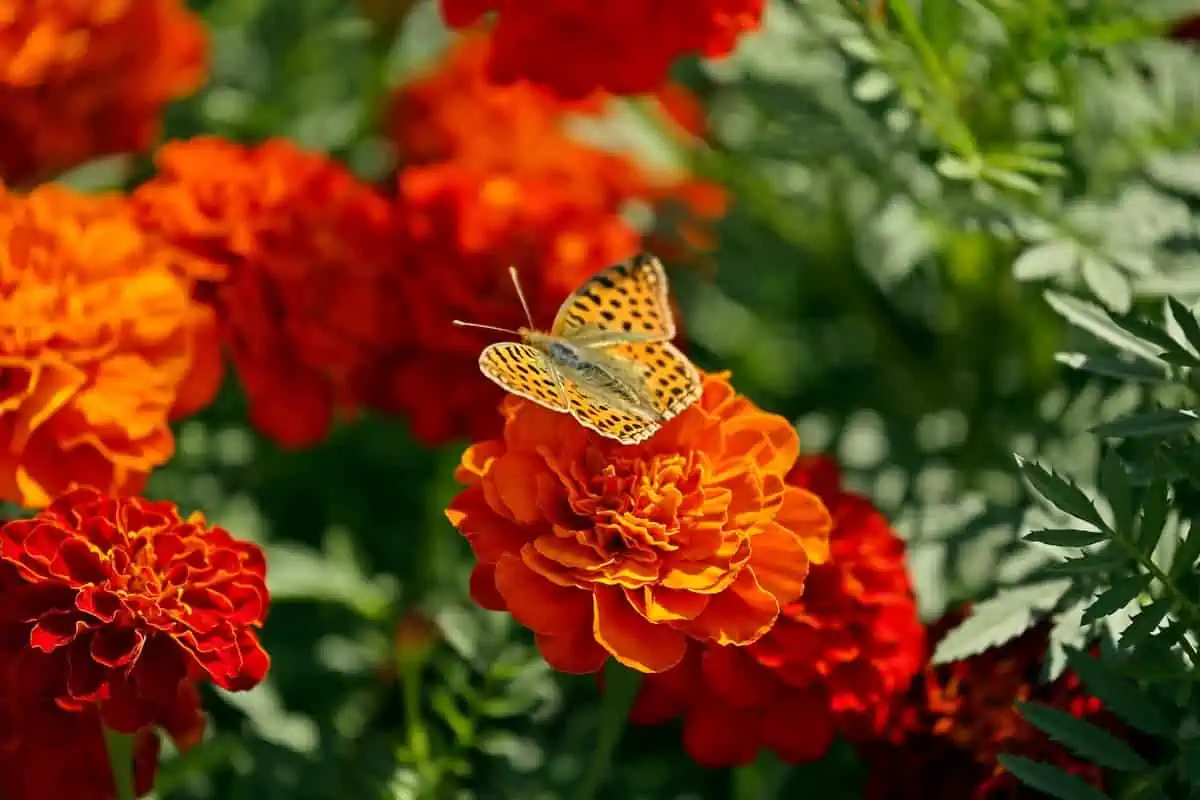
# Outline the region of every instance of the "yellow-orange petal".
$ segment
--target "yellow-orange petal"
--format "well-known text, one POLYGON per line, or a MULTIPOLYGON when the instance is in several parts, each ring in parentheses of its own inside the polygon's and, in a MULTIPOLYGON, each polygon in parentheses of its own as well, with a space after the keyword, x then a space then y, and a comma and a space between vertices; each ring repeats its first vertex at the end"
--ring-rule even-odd
POLYGON ((495 586, 515 619, 537 633, 562 634, 580 627, 589 627, 592 610, 590 598, 585 591, 557 585, 531 569, 516 555, 507 552, 498 561, 495 568, 495 586))
POLYGON ((640 672, 662 672, 678 664, 686 653, 687 639, 683 634, 665 624, 653 624, 637 613, 630 604, 623 590, 617 587, 598 586, 593 595, 594 620, 593 631, 596 641, 621 663, 640 672))
POLYGON ((774 596, 780 606, 790 603, 802 595, 809 570, 809 558, 799 535, 775 522, 765 526, 750 540, 751 556, 748 564, 761 587, 774 596))
POLYGON ((640 594, 644 604, 644 614, 648 620, 654 623, 693 620, 707 608, 709 596, 695 592, 674 590, 659 586, 646 586, 640 594))
POLYGON ((717 644, 742 646, 754 642, 771 628, 779 617, 779 606, 773 596, 758 584, 751 570, 743 569, 729 590, 712 596, 706 610, 689 624, 687 631, 698 638, 707 639, 717 644))
POLYGON ((491 465, 504 451, 502 443, 495 440, 487 440, 468 447, 462 456, 461 462, 455 470, 455 479, 459 482, 469 486, 478 483, 480 478, 488 473, 491 465))
POLYGON ((811 563, 816 564, 824 564, 830 559, 830 536, 833 526, 832 516, 820 497, 808 490, 795 487, 788 487, 777 519, 780 524, 796 532, 799 536, 811 563))

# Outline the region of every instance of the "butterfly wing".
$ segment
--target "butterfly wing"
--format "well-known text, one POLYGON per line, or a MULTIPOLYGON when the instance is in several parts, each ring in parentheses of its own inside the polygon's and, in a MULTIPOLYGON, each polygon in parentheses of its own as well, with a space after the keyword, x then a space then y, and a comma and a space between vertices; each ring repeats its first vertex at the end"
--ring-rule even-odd
POLYGON ((651 418, 614 408, 600 395, 583 384, 564 377, 563 387, 569 411, 580 424, 607 438, 614 439, 623 444, 635 444, 649 438, 660 429, 661 423, 651 418))
POLYGON ((677 415, 697 400, 703 391, 698 371, 686 356, 670 342, 624 342, 605 347, 602 351, 607 358, 627 366, 640 377, 640 383, 636 388, 638 396, 664 421, 677 415))
POLYGON ((559 310, 550 334, 582 344, 597 344, 620 341, 664 341, 675 337, 675 326, 669 303, 667 278, 661 262, 651 254, 639 253, 626 262, 605 268, 591 278, 565 301, 559 310))
POLYGON ((526 344, 514 342, 493 343, 484 349, 479 358, 479 366, 484 375, 506 390, 555 411, 568 411, 568 404, 561 380, 550 361, 538 350, 526 344))

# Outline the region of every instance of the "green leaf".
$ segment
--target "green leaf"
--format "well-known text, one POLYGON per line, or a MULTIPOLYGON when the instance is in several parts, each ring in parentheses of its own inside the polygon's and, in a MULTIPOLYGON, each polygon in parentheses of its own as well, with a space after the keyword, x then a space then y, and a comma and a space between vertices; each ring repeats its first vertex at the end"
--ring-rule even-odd
POLYGON ((1141 612, 1134 617, 1132 622, 1123 631, 1119 642, 1121 647, 1130 650, 1135 649, 1149 639, 1170 611, 1174 602, 1168 598, 1160 598, 1142 608, 1141 612))
POLYGON ((973 605, 970 616, 941 639, 933 656, 933 663, 938 664, 961 660, 1002 644, 1020 635, 1037 622, 1042 613, 1054 607, 1071 584, 1069 580, 1058 580, 1002 590, 989 599, 973 605))
POLYGON ((1102 592, 1083 613, 1083 620, 1084 624, 1093 622, 1123 609, 1149 587, 1154 577, 1147 573, 1141 573, 1124 579, 1102 592))
POLYGON ((1111 345, 1152 363, 1162 363, 1155 346, 1122 328, 1099 306, 1067 295, 1048 290, 1044 294, 1047 303, 1059 314, 1072 324, 1088 332, 1111 345))
POLYGON ((1139 382, 1161 382, 1168 376, 1162 367, 1152 363, 1130 359, 1108 354, 1097 354, 1078 352, 1062 352, 1055 355, 1057 361, 1070 368, 1120 380, 1139 382))
POLYGON ((1132 315, 1124 315, 1112 318, 1117 325, 1131 334, 1151 343, 1159 348, 1159 357, 1173 363, 1189 366, 1200 364, 1200 360, 1181 345, 1164 329, 1158 325, 1132 315))
POLYGON ((1196 413, 1188 410, 1163 408, 1144 412, 1136 412, 1095 426, 1089 430, 1097 435, 1119 438, 1133 438, 1147 436, 1168 436, 1188 432, 1200 419, 1196 413))
POLYGON ((1150 485, 1143 495, 1138 523, 1137 544, 1140 551, 1148 555, 1153 555, 1164 530, 1169 509, 1168 498, 1168 484, 1160 481, 1150 485))
POLYGON ((1128 557, 1121 553, 1110 548, 1104 548, 1097 551, 1087 553, 1078 558, 1072 558, 1053 564, 1046 568, 1047 573, 1058 576, 1098 575, 1117 570, 1127 570, 1130 561, 1128 557))
POLYGON ((1102 458, 1099 477, 1099 489, 1108 501, 1112 511, 1115 529, 1123 535, 1129 534, 1133 529, 1135 510, 1132 495, 1132 491, 1124 465, 1111 447, 1102 458))
POLYGON ((1083 548, 1104 541, 1107 537, 1103 532, 1072 529, 1045 529, 1028 533, 1022 538, 1026 541, 1035 542, 1057 547, 1074 548, 1083 548))
POLYGON ((1179 327, 1186 339, 1196 351, 1200 353, 1200 323, 1192 312, 1175 298, 1168 295, 1167 302, 1170 313, 1179 327))
POLYGON ((1150 765, 1125 743, 1111 734, 1067 712, 1039 703, 1016 702, 1016 706, 1022 716, 1034 726, 1081 757, 1106 768, 1127 772, 1150 769, 1150 765))
POLYGON ((1010 754, 1000 754, 999 759, 1002 766, 1011 772, 1024 784, 1061 800, 1109 800, 1108 796, 1078 777, 1049 764, 1010 754))
POLYGON ((1057 508, 1074 517, 1091 523, 1103 530, 1107 529, 1107 525, 1091 501, 1074 483, 1046 469, 1035 463, 1016 456, 1019 470, 1036 492, 1057 508))
POLYGON ((1175 734, 1174 725, 1153 699, 1149 697, 1134 683, 1118 673, 1106 662, 1093 658, 1082 650, 1066 649, 1068 665, 1078 675, 1088 692, 1098 698, 1104 706, 1129 725, 1151 735, 1170 738, 1175 734))
POLYGON ((1069 273, 1074 267, 1079 257, 1079 249, 1076 243, 1070 240, 1055 240, 1040 244, 1028 249, 1019 256, 1013 266, 1014 277, 1020 281, 1042 280, 1069 273))
POLYGON ((1092 254, 1083 256, 1081 271, 1085 284, 1104 305, 1113 310, 1123 312, 1128 311, 1132 304, 1132 289, 1126 276, 1112 264, 1092 254))
POLYGON ((1173 579, 1177 579, 1192 568, 1200 556, 1200 526, 1194 525, 1189 529, 1187 538, 1183 540, 1174 554, 1169 575, 1173 579))
POLYGON ((1167 153, 1156 156, 1147 164, 1147 173, 1163 187, 1184 194, 1200 197, 1200 152, 1183 153, 1167 153))

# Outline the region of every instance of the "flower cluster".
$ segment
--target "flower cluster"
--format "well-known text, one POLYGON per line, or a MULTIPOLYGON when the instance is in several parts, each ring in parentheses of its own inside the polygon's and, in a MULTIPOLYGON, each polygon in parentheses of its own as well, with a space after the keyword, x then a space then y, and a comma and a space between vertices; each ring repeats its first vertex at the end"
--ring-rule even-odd
POLYGON ((783 760, 795 763, 820 759, 839 730, 857 740, 870 739, 882 734, 888 708, 908 687, 925 657, 924 629, 919 621, 906 567, 904 546, 869 500, 841 489, 836 464, 825 458, 802 458, 787 475, 786 484, 814 491, 828 507, 833 519, 828 562, 811 567, 803 596, 784 606, 775 627, 747 647, 692 646, 686 660, 675 669, 645 678, 630 718, 637 724, 659 723, 680 715, 684 717, 684 745, 694 761, 710 767, 751 763, 762 749, 770 749, 783 760))
POLYGON ((50 183, 23 195, 0 189, 0 319, 0 499, 40 507, 75 481, 117 492, 136 492, 151 469, 162 464, 173 454, 174 440, 168 425, 169 417, 193 411, 211 400, 219 382, 216 351, 211 342, 212 313, 191 301, 191 284, 206 273, 206 266, 139 228, 125 199, 116 195, 83 196, 50 183))
POLYGON ((702 397, 642 445, 623 446, 585 430, 571 418, 515 397, 503 403, 504 438, 477 443, 465 452, 457 477, 468 486, 449 506, 448 517, 469 542, 478 561, 471 579, 472 595, 483 608, 509 611, 517 621, 533 630, 544 658, 556 669, 577 674, 597 671, 610 655, 629 667, 653 674, 680 664, 691 642, 744 646, 762 638, 780 618, 782 609, 802 595, 811 565, 828 560, 830 515, 817 496, 784 480, 798 453, 797 435, 784 418, 763 412, 733 390, 724 376, 705 376, 702 397))
POLYGON ((760 26, 765 6, 764 0, 691 0, 685 3, 648 3, 643 0, 610 0, 604 3, 583 4, 568 0, 441 0, 442 17, 454 28, 474 26, 486 13, 497 12, 492 35, 496 46, 489 63, 489 74, 501 84, 524 80, 549 87, 565 98, 580 98, 598 89, 618 94, 638 94, 656 91, 665 81, 673 61, 693 53, 712 58, 729 54, 739 36, 760 26))
POLYGON ((132 199, 142 224, 198 258, 224 268, 225 276, 205 285, 199 296, 217 311, 223 342, 229 351, 249 403, 251 420, 259 430, 285 446, 300 447, 323 439, 337 410, 351 411, 361 405, 386 353, 403 334, 399 330, 409 310, 391 287, 397 270, 393 210, 387 199, 330 159, 303 151, 283 139, 249 147, 211 137, 168 143, 157 153, 158 174, 135 191, 132 199))
POLYGON ((0 149, 0 179, 12 183, 27 183, 72 167, 98 155, 138 151, 148 147, 157 135, 162 107, 170 100, 192 92, 201 84, 206 72, 206 36, 199 19, 179 0, 18 0, 0 3, 0 149))
MULTIPOLYGON (((1055 765, 1101 787, 1103 774, 1097 765, 1085 763, 1024 720, 1014 705, 1016 701, 1045 703, 1105 728, 1117 724, 1094 697, 1085 694, 1078 678, 1070 670, 1048 685, 1041 678, 1050 627, 1044 622, 1010 642, 956 663, 926 667, 892 711, 885 735, 860 748, 870 770, 864 797, 868 800, 905 800, 932 797, 949 797, 981 800, 1034 796, 997 762, 999 753, 1012 753, 1055 765)), ((945 616, 930 628, 930 638, 936 641, 963 619, 963 610, 945 616)))
POLYGON ((388 123, 405 165, 396 178, 398 247, 404 258, 400 297, 412 326, 412 347, 401 349, 387 371, 392 378, 374 404, 409 416, 415 436, 430 444, 465 435, 478 439, 498 434, 498 418, 493 411, 503 394, 478 376, 477 356, 493 337, 451 325, 454 319, 511 327, 527 324, 506 270, 517 264, 537 325, 548 328, 561 301, 593 273, 640 250, 641 236, 623 214, 630 203, 657 204, 675 198, 702 215, 715 218, 724 212, 723 194, 677 175, 653 175, 630 157, 588 145, 567 134, 569 114, 595 115, 605 108, 602 99, 566 104, 534 86, 494 86, 484 71, 491 41, 482 36, 465 36, 433 71, 404 86, 393 98, 388 123))

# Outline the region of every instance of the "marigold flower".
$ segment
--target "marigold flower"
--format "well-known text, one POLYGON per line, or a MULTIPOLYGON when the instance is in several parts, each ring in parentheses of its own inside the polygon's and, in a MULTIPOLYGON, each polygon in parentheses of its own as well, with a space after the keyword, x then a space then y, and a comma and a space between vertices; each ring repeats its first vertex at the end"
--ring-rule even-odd
POLYGON ((11 183, 29 183, 102 155, 147 149, 157 135, 162 107, 172 99, 189 94, 201 85, 207 70, 207 43, 203 23, 178 0, 0 0, 0 145, 0 178, 11 183))
POLYGON ((567 135, 568 114, 600 112, 606 99, 594 98, 586 104, 561 102, 546 92, 529 86, 496 87, 485 76, 484 65, 489 43, 485 37, 465 36, 435 69, 404 86, 392 100, 389 126, 406 164, 397 177, 398 248, 404 255, 400 294, 412 327, 413 347, 397 349, 373 405, 409 416, 415 436, 432 445, 461 435, 476 439, 498 435, 500 418, 493 412, 503 393, 478 375, 477 354, 494 339, 486 333, 451 326, 454 318, 513 328, 527 323, 508 276, 508 266, 517 265, 537 323, 548 328, 560 302, 595 272, 640 250, 641 236, 623 214, 631 203, 662 205, 680 194, 686 207, 720 217, 724 204, 691 202, 704 192, 678 175, 653 175, 629 156, 605 151, 567 135))
POLYGON ((158 175, 135 190, 133 199, 143 225, 199 257, 227 267, 227 277, 208 286, 202 296, 217 310, 221 333, 248 398, 251 420, 259 430, 284 446, 301 447, 324 438, 336 410, 352 411, 362 403, 363 383, 376 370, 383 355, 403 333, 398 329, 407 312, 390 285, 398 257, 390 202, 335 162, 278 139, 251 148, 209 136, 166 144, 157 154, 158 175))
POLYGON ((799 449, 795 432, 784 418, 764 412, 735 392, 724 375, 706 375, 702 397, 643 444, 623 446, 588 431, 571 418, 513 396, 504 401, 504 438, 476 443, 465 452, 456 476, 468 486, 452 503, 446 515, 469 542, 478 560, 471 579, 472 596, 484 608, 509 611, 518 622, 533 630, 544 659, 561 672, 584 673, 598 670, 609 656, 642 672, 662 672, 680 663, 690 640, 742 646, 760 639, 775 623, 782 607, 802 594, 810 564, 827 561, 830 514, 814 494, 784 482, 799 449))
MULTIPOLYGON (((927 667, 893 709, 885 737, 864 745, 860 750, 870 770, 864 797, 868 800, 904 800, 934 797, 992 800, 1041 797, 1020 783, 997 762, 999 753, 1012 753, 1053 764, 1078 775, 1099 788, 1103 786, 1103 773, 1096 765, 1085 763, 1025 721, 1013 704, 1018 701, 1045 703, 1114 731, 1118 726, 1097 699, 1086 694, 1077 676, 1069 670, 1052 683, 1043 682, 1041 676, 1050 630, 1046 622, 1005 644, 959 662, 927 667)), ((929 628, 929 637, 936 642, 965 616, 965 609, 949 614, 929 628)))
POLYGON ((172 503, 110 497, 92 488, 80 487, 65 493, 31 519, 7 522, 0 530, 0 565, 16 574, 0 597, 0 617, 5 636, 26 642, 15 665, 26 675, 35 675, 58 706, 69 711, 98 706, 105 726, 130 733, 169 714, 185 681, 207 678, 228 690, 250 689, 264 677, 270 663, 256 632, 265 618, 268 604, 263 553, 256 545, 236 540, 223 528, 207 526, 199 514, 183 520, 172 503))
POLYGON ((803 595, 784 607, 777 624, 757 641, 745 647, 692 646, 685 661, 672 670, 645 678, 630 719, 637 724, 655 724, 683 714, 685 747, 692 759, 706 766, 726 766, 753 762, 760 749, 770 749, 787 762, 808 762, 822 757, 839 729, 856 739, 880 735, 890 703, 905 691, 924 660, 925 640, 906 568, 904 544, 866 498, 842 490, 836 464, 827 458, 802 458, 788 474, 787 484, 816 492, 833 516, 829 562, 812 566, 803 595))
POLYGON ((212 323, 211 312, 191 302, 192 277, 204 273, 204 266, 138 228, 125 199, 117 195, 84 196, 55 185, 43 185, 25 196, 0 189, 0 441, 0 498, 30 506, 42 506, 76 480, 117 492, 137 492, 149 472, 171 457, 175 443, 167 420, 208 403, 217 387, 207 352, 213 345, 200 334, 212 323))
POLYGON ((491 75, 501 84, 525 80, 548 87, 565 98, 580 98, 599 88, 617 94, 637 94, 653 92, 666 80, 672 61, 693 53, 714 59, 729 54, 739 36, 760 27, 765 5, 764 0, 692 0, 686 3, 658 3, 641 0, 610 0, 604 3, 582 4, 568 0, 441 0, 442 15, 449 26, 460 28, 474 26, 486 13, 497 12, 492 35, 496 44, 489 65, 491 75))

